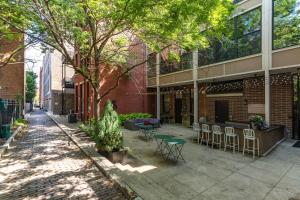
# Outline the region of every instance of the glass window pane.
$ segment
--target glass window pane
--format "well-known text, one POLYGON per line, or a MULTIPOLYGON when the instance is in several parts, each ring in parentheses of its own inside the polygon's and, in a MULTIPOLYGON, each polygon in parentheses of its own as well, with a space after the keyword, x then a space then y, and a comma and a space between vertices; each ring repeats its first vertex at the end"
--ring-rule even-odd
POLYGON ((273 47, 274 49, 278 49, 295 45, 300 44, 300 0, 275 0, 274 3, 274 8, 273 19, 274 23, 273 36, 273 47))

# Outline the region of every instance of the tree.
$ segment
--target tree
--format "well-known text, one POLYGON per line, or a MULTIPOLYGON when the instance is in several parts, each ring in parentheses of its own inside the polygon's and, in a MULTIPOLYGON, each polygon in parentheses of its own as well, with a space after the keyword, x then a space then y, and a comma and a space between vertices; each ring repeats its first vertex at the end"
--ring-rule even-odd
POLYGON ((32 103, 34 98, 36 95, 36 81, 37 75, 32 71, 26 71, 26 102, 28 102, 32 103))
MULTIPOLYGON (((207 47, 206 37, 200 34, 200 24, 203 29, 210 27, 207 33, 214 35, 220 35, 233 8, 232 0, 113 0, 31 0, 1 0, 0 7, 0 21, 13 27, 34 39, 40 41, 45 47, 57 49, 72 66, 77 73, 83 76, 93 87, 94 103, 94 117, 100 116, 100 101, 114 89, 118 86, 120 79, 132 69, 145 63, 148 59, 139 59, 130 51, 133 47, 142 43, 146 45, 150 50, 158 53, 171 46, 175 46, 190 50, 196 48, 207 47), (121 72, 109 89, 100 94, 100 72, 105 66, 121 72), (70 48, 75 50, 77 56, 74 60, 69 50, 70 48), (128 62, 135 58, 136 62, 128 62)), ((174 54, 172 47, 169 54, 174 54)), ((178 59, 178 56, 170 56, 178 59)))
POLYGON ((98 126, 97 129, 100 131, 95 131, 93 136, 95 141, 98 148, 99 149, 110 152, 115 151, 119 151, 123 146, 123 135, 122 135, 120 123, 119 118, 117 113, 113 108, 113 104, 109 101, 108 101, 105 107, 104 111, 103 116, 100 121, 96 122, 98 126))

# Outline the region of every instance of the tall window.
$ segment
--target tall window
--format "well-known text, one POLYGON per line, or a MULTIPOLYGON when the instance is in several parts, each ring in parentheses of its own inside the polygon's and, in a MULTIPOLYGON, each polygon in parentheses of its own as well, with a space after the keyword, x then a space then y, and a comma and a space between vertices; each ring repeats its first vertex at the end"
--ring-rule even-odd
POLYGON ((148 78, 152 78, 156 76, 156 54, 154 53, 152 53, 148 55, 148 61, 147 74, 148 78))
POLYGON ((191 69, 192 67, 192 52, 190 51, 186 52, 183 52, 180 56, 180 62, 178 62, 175 60, 170 60, 164 59, 161 55, 160 64, 160 74, 166 74, 171 73, 188 69, 191 69))
POLYGON ((291 46, 300 44, 300 0, 274 0, 273 3, 273 49, 278 49, 291 46))
POLYGON ((210 44, 210 48, 199 50, 199 66, 220 62, 241 57, 256 54, 261 52, 261 7, 259 7, 234 18, 232 20, 228 21, 227 30, 223 33, 223 37, 219 39, 213 38, 209 38, 210 44))

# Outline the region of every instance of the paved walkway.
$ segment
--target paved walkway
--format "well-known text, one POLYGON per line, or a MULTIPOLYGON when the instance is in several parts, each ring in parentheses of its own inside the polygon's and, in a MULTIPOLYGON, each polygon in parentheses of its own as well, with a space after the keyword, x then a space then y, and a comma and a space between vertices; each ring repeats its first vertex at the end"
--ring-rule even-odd
MULTIPOLYGON (((296 148, 292 147, 295 141, 291 140, 284 141, 271 153, 266 157, 257 158, 253 160, 251 155, 244 156, 240 153, 224 152, 223 150, 213 149, 204 145, 199 145, 191 141, 192 130, 178 125, 166 125, 159 129, 160 133, 173 135, 184 139, 188 142, 184 147, 183 154, 187 163, 181 162, 175 163, 166 161, 159 154, 155 153, 156 145, 155 141, 146 141, 135 131, 123 130, 124 140, 124 145, 130 147, 130 153, 141 162, 127 165, 115 164, 107 169, 112 173, 114 173, 119 180, 126 184, 145 200, 167 200, 171 199, 186 200, 300 200, 300 148, 296 148)), ((65 129, 71 131, 76 129, 76 124, 68 124, 65 117, 55 116, 51 116, 65 129)), ((73 137, 81 137, 77 132, 73 137)))
POLYGON ((121 192, 88 160, 74 144, 68 145, 68 139, 50 119, 47 115, 40 111, 35 111, 29 118, 30 123, 29 132, 23 138, 18 140, 6 155, 0 161, 0 200, 13 199, 81 199, 124 199, 121 192))

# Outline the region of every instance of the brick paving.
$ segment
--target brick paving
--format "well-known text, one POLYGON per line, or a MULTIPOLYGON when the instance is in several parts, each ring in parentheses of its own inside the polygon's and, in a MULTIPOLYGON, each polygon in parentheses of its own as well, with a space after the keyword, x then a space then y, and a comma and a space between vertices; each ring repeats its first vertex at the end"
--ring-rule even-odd
POLYGON ((0 161, 0 200, 13 199, 81 199, 126 199, 114 184, 102 174, 90 160, 86 158, 78 148, 72 143, 68 144, 68 140, 58 127, 54 125, 50 118, 41 111, 36 111, 29 117, 30 125, 28 133, 14 144, 6 155, 0 161))

